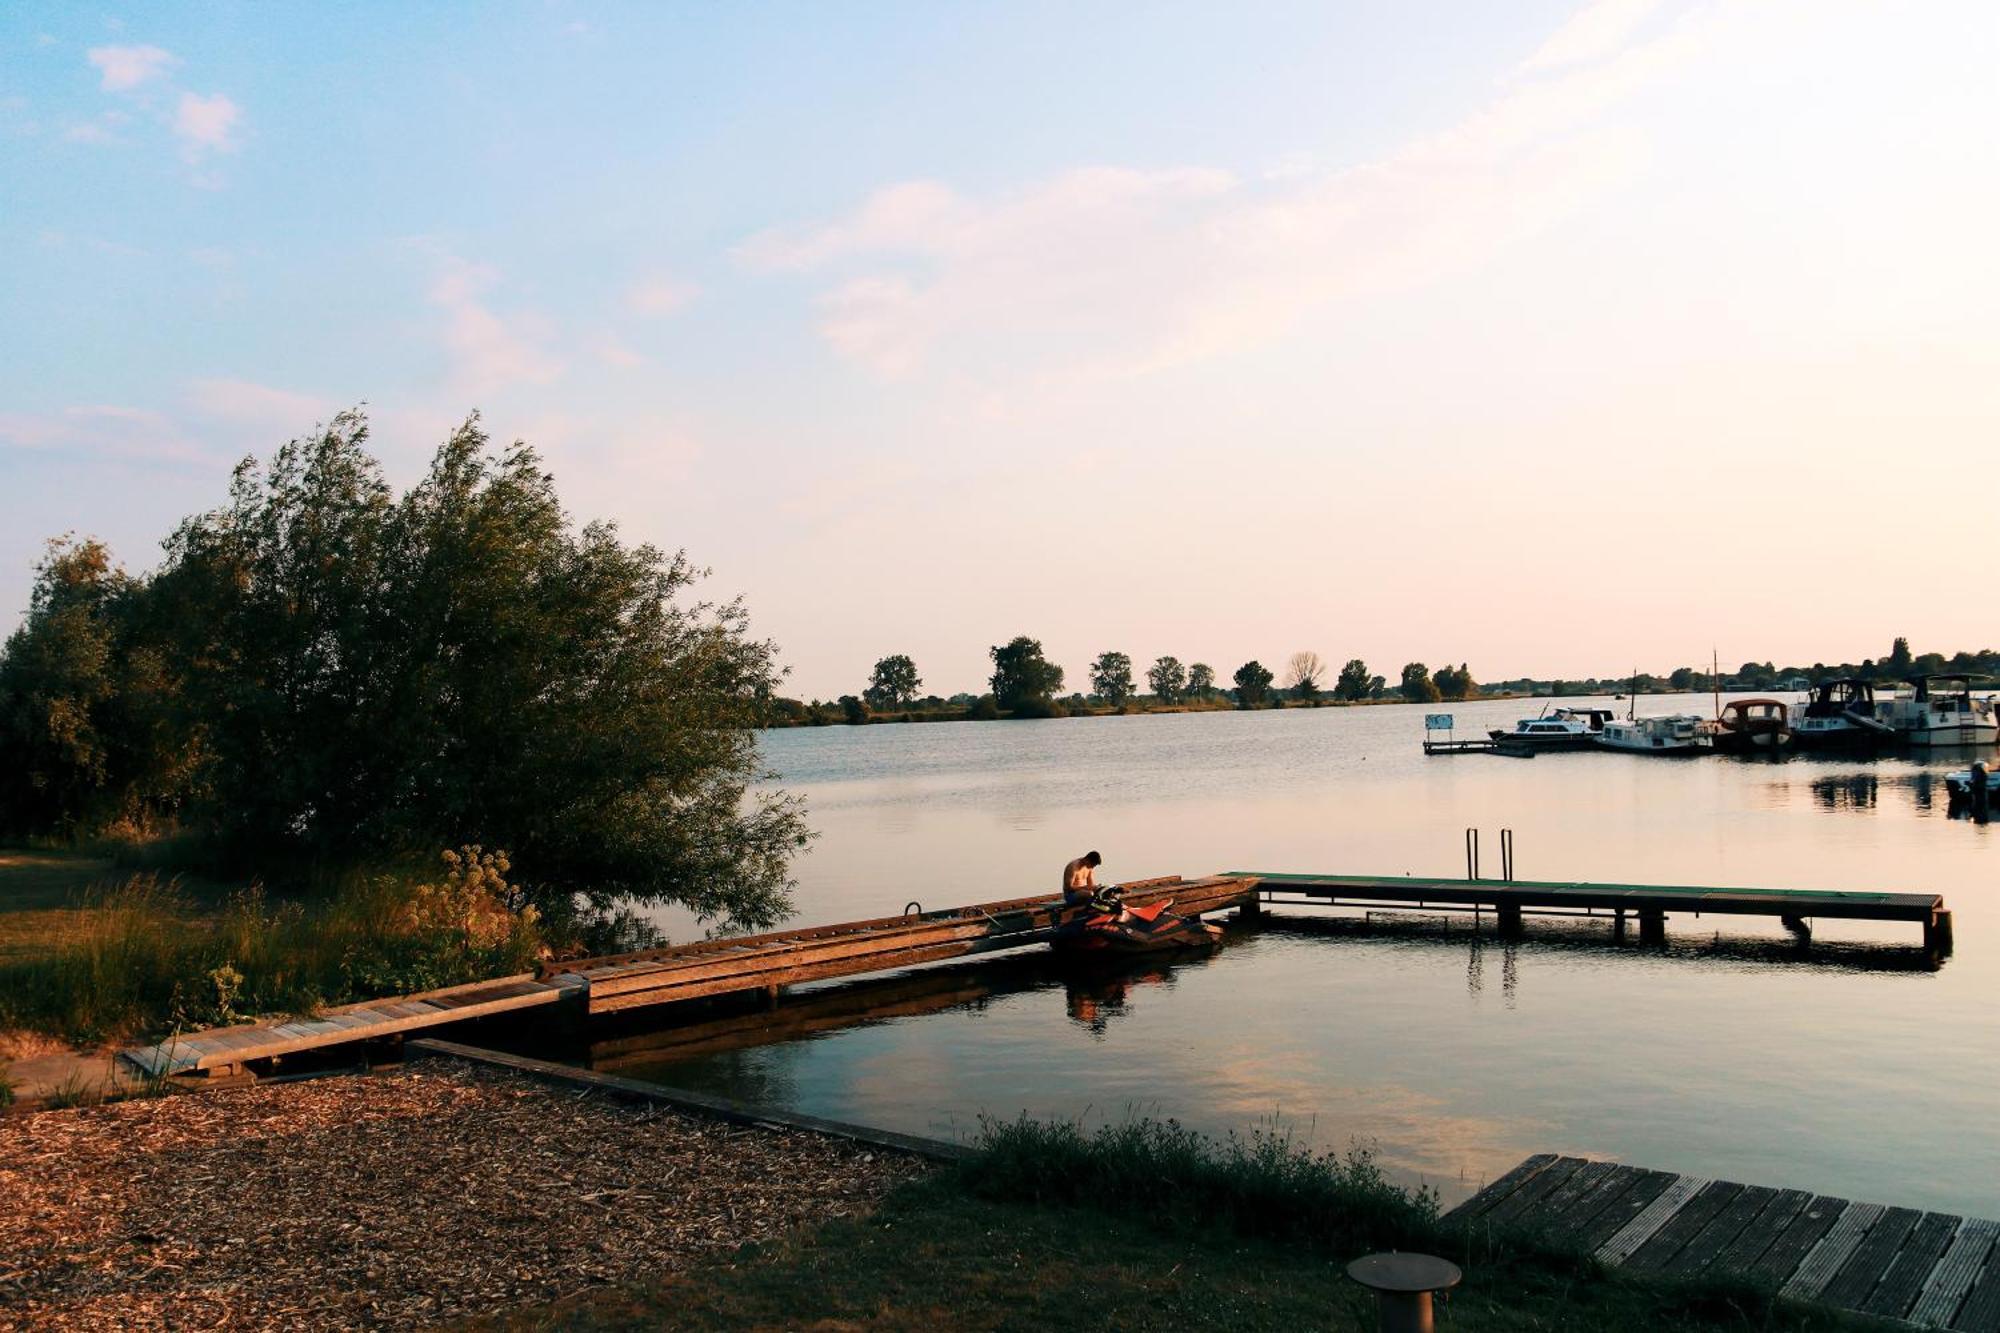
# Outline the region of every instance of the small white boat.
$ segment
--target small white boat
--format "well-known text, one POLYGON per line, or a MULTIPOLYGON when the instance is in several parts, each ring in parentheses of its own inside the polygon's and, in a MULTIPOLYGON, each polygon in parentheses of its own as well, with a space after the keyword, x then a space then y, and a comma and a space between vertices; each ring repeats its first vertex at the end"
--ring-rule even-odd
POLYGON ((1956 802, 1968 799, 1974 794, 1976 782, 1981 786, 1990 799, 2000 798, 2000 774, 1985 769, 1983 765, 1978 770, 1968 769, 1947 774, 1944 780, 1950 801, 1956 802))
POLYGON ((1513 730, 1493 729, 1488 734, 1493 741, 1539 750, 1589 749, 1612 718, 1609 710, 1559 707, 1534 718, 1520 719, 1513 730))
POLYGON ((1595 743, 1607 749, 1661 755, 1689 755, 1707 752, 1713 748, 1715 724, 1694 714, 1608 720, 1595 743))
POLYGON ((1809 699, 1792 713, 1790 720, 1793 744, 1805 748, 1841 747, 1874 744, 1893 739, 1895 729, 1877 717, 1873 683, 1855 676, 1825 680, 1811 688, 1809 699))
POLYGON ((1971 677, 1963 674, 1936 674, 1909 678, 1911 693, 1876 702, 1876 718, 1893 729, 1897 740, 1917 746, 1952 745, 1991 745, 2000 739, 2000 718, 1996 718, 1993 699, 1973 697, 1970 690, 1971 677))

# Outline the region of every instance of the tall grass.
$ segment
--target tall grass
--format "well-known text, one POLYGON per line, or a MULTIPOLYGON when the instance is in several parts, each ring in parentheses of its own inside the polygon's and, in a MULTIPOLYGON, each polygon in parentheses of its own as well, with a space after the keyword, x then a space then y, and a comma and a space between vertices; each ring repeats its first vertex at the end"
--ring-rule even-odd
POLYGON ((321 1006, 445 986, 533 968, 539 942, 532 917, 510 915, 448 874, 444 886, 415 883, 415 876, 375 875, 352 878, 322 900, 273 904, 258 890, 245 891, 206 913, 172 882, 147 872, 87 895, 48 948, 37 955, 0 964, 0 1026, 32 1029, 86 1044, 244 1021, 261 1014, 307 1014, 321 1006))
POLYGON ((1159 1222, 1197 1227, 1220 1224, 1245 1234, 1278 1237, 1307 1236, 1338 1249, 1403 1248, 1435 1242, 1439 1237, 1437 1197, 1427 1189, 1406 1190, 1385 1179, 1370 1152, 1359 1147, 1344 1154, 1310 1152, 1276 1130, 1216 1140, 1169 1120, 1137 1119, 1087 1132, 1074 1122, 1023 1119, 986 1123, 973 1156, 958 1168, 968 1189, 981 1196, 1039 1203, 1085 1204, 1113 1211, 1139 1213, 1159 1222))

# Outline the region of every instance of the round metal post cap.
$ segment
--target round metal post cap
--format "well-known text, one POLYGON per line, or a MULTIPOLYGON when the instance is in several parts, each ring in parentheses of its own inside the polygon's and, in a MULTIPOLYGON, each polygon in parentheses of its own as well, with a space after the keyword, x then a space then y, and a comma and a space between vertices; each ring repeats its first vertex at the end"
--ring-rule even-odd
POLYGON ((1378 1292, 1410 1294, 1435 1292, 1456 1286, 1462 1280, 1462 1272, 1457 1265, 1439 1257, 1416 1253, 1380 1253, 1356 1259, 1346 1267, 1347 1276, 1359 1284, 1378 1292))

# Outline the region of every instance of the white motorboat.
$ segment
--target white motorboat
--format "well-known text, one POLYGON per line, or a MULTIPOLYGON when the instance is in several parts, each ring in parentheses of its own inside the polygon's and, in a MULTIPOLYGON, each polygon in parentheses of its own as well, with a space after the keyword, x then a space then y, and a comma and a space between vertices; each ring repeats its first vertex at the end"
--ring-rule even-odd
POLYGON ((1607 749, 1661 755, 1690 755, 1709 752, 1713 747, 1715 724, 1694 714, 1608 720, 1595 743, 1607 749))
POLYGON ((1976 767, 1947 774, 1944 779, 1949 799, 1954 803, 1966 800, 1973 796, 1976 790, 1981 790, 1991 799, 2000 799, 2000 773, 1989 771, 1983 764, 1976 767))
POLYGON ((1513 730, 1493 729, 1488 734, 1493 741, 1539 750, 1589 749, 1611 719, 1609 710, 1560 707, 1546 710, 1537 717, 1518 720, 1513 730))
POLYGON ((1991 698, 1973 698, 1970 688, 1971 677, 1964 674, 1935 674, 1910 678, 1911 693, 1876 702, 1876 719, 1892 728, 1897 740, 1917 746, 1954 745, 1991 745, 2000 739, 2000 724, 1991 698))

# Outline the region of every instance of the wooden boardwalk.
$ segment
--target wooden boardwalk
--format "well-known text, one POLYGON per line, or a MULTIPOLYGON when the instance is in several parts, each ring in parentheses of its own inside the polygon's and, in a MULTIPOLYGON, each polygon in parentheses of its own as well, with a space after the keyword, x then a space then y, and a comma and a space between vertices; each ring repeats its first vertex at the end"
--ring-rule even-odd
MULTIPOLYGON (((774 997, 783 986, 907 968, 964 956, 1046 943, 1065 909, 1056 894, 926 912, 914 903, 905 915, 735 938, 553 964, 540 973, 347 1006, 300 1019, 203 1031, 120 1056, 147 1076, 234 1073, 249 1063, 433 1028, 489 1015, 571 1000, 592 1016, 733 993, 762 991, 774 997)), ((1126 883, 1126 901, 1137 907, 1168 900, 1182 914, 1197 915, 1232 908, 1258 912, 1266 904, 1491 909, 1502 931, 1519 929, 1524 913, 1606 916, 1621 928, 1628 913, 1637 919, 1643 937, 1663 937, 1666 912, 1775 915, 1803 933, 1812 917, 1918 922, 1933 951, 1948 949, 1950 915, 1935 894, 1831 893, 1746 889, 1226 872, 1193 879, 1170 877, 1126 883)))
POLYGON ((121 1052, 120 1058, 151 1078, 201 1072, 214 1076, 233 1074, 247 1062, 274 1058, 309 1050, 382 1038, 479 1017, 555 1003, 569 997, 579 986, 569 979, 543 980, 529 974, 328 1009, 310 1018, 209 1029, 183 1035, 157 1045, 121 1052))
POLYGON ((1544 1154, 1529 1158, 1445 1216, 1445 1222, 1477 1229, 1521 1230, 1627 1268, 1670 1276, 1738 1276, 1775 1285, 1784 1295, 1925 1327, 1972 1333, 2000 1333, 2000 1222, 1643 1169, 1574 1157, 1544 1154))
POLYGON ((1939 894, 1802 890, 1542 881, 1323 875, 1243 871, 1225 873, 1255 881, 1261 902, 1364 907, 1490 910, 1503 929, 1518 927, 1524 914, 1606 917, 1616 928, 1632 917, 1645 935, 1662 935, 1667 913, 1777 917, 1796 930, 1806 931, 1814 918, 1910 923, 1920 926, 1926 949, 1949 952, 1951 919, 1939 894))

